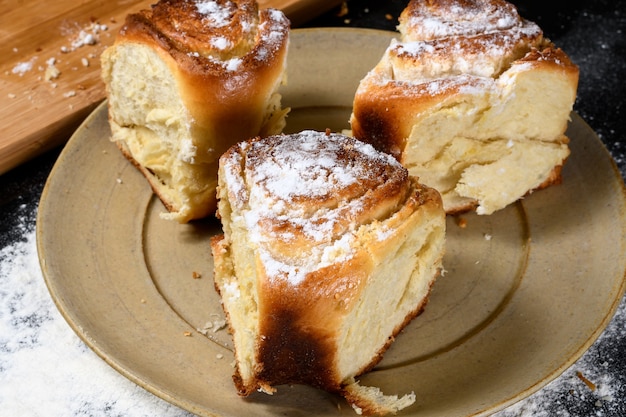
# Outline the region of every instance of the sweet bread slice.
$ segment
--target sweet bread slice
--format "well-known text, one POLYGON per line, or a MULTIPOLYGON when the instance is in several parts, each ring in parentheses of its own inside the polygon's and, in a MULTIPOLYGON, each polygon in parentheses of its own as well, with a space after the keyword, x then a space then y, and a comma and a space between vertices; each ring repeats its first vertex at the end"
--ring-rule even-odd
POLYGON ((578 70, 565 53, 545 38, 537 25, 521 18, 512 4, 502 0, 412 0, 400 16, 400 41, 393 41, 377 65, 362 80, 355 95, 351 125, 353 135, 394 156, 424 183, 437 189, 442 195, 446 212, 455 213, 475 209, 478 214, 490 214, 507 206, 532 191, 560 181, 561 168, 570 153, 565 133, 577 90, 578 70))
POLYGON ((285 76, 290 23, 281 11, 270 9, 259 10, 257 3, 251 0, 223 1, 161 0, 151 8, 128 16, 115 41, 101 56, 102 76, 106 86, 112 139, 131 162, 139 168, 169 211, 164 217, 184 222, 214 214, 216 207, 215 191, 219 156, 234 143, 254 136, 280 133, 284 127, 287 110, 281 108, 281 98, 277 91, 285 76))
POLYGON ((234 380, 240 395, 246 396, 257 390, 272 393, 277 385, 292 383, 309 385, 342 395, 362 414, 384 414, 396 411, 413 403, 415 396, 410 393, 401 398, 383 395, 377 388, 361 387, 353 378, 375 366, 400 330, 425 308, 430 290, 440 271, 445 241, 445 215, 438 192, 419 183, 391 156, 375 151, 373 147, 343 135, 312 131, 251 140, 234 146, 222 156, 219 169, 218 210, 224 233, 211 241, 215 270, 215 286, 220 295, 234 341, 236 365, 234 380))

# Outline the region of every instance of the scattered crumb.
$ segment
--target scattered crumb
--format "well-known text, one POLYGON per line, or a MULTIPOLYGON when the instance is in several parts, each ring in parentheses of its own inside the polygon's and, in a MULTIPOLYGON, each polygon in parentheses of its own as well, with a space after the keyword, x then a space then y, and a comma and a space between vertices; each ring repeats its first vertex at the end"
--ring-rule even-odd
POLYGON ((195 271, 193 271, 192 274, 193 279, 199 279, 203 276, 201 274, 195 271))
POLYGON ((220 330, 225 328, 227 323, 226 324, 226 320, 219 320, 214 322, 213 332, 216 332, 220 330))
POLYGON ((186 337, 191 337, 192 335, 193 334, 189 331, 186 331, 182 334, 186 337))
POLYGON ((13 93, 8 93, 8 98, 12 99, 16 98, 16 95, 13 93))
POLYGON ((77 38, 72 42, 72 46, 73 48, 77 48, 81 47, 85 45, 95 45, 98 41, 95 35, 84 31, 80 31, 77 38))
POLYGON ((122 184, 123 182, 121 178, 117 178, 116 181, 118 184, 122 184))
POLYGON ((44 77, 45 81, 50 81, 56 79, 60 76, 61 72, 53 63, 47 66, 45 70, 44 77))
POLYGON ((488 241, 490 241, 492 239, 492 235, 485 233, 484 235, 484 239, 488 241))
POLYGON ((216 320, 206 322, 203 328, 199 329, 196 329, 197 331, 206 336, 211 330, 214 334, 221 330, 225 328, 226 328, 227 323, 225 319, 219 318, 214 319, 216 320))
POLYGON ((339 11, 337 12, 337 16, 340 17, 346 16, 349 12, 348 4, 345 0, 341 5, 339 11))
POLYGON ((84 57, 81 60, 82 65, 85 67, 89 67, 90 64, 88 59, 84 57))
POLYGON ((595 391, 597 387, 596 386, 596 385, 584 376, 581 371, 576 371, 576 375, 580 380, 584 382, 591 391, 595 391))
POLYGON ((219 352, 216 356, 217 359, 223 359, 224 357, 224 355, 220 353, 219 352))
POLYGON ((456 217, 456 223, 458 226, 459 227, 463 229, 467 227, 467 221, 465 218, 461 217, 456 217))
POLYGON ((146 304, 146 300, 142 298, 141 301, 140 299, 141 304, 146 304))
POLYGON ((390 14, 386 14, 385 17, 387 20, 393 20, 393 16, 390 14))
POLYGON ((63 97, 68 98, 76 96, 76 92, 73 90, 71 90, 63 94, 63 97))

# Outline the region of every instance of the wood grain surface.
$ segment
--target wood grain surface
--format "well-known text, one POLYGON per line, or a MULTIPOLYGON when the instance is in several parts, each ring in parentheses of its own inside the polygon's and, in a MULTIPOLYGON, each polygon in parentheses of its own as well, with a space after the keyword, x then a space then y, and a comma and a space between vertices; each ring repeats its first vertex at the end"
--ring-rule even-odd
MULTIPOLYGON (((105 97, 104 85, 101 80, 99 57, 102 51, 112 43, 127 14, 148 7, 157 0, 62 0, 51 2, 44 2, 33 0, 0 0, 1 9, 0 24, 0 175, 43 152, 64 143, 80 123, 105 97)), ((283 10, 295 26, 342 3, 338 0, 259 0, 260 8, 273 7, 283 10)))

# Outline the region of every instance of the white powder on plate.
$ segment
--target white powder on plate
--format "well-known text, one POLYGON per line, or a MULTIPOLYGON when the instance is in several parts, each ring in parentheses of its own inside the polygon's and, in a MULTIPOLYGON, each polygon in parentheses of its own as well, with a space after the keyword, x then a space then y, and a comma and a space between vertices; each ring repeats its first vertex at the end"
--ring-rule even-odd
POLYGON ((0 249, 0 408, 2 416, 55 417, 79 416, 172 417, 191 417, 192 415, 148 393, 113 370, 83 343, 70 328, 56 308, 46 288, 39 265, 36 248, 34 225, 24 219, 17 228, 23 239, 0 249))

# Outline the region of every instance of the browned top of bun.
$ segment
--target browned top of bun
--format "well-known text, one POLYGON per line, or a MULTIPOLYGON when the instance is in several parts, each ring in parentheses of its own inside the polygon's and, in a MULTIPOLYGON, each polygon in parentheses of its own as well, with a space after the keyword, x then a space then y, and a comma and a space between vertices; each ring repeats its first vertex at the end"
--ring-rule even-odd
POLYGON ((157 46, 177 60, 179 65, 188 73, 206 77, 215 76, 222 78, 232 77, 237 73, 257 71, 267 66, 274 66, 276 55, 284 52, 288 40, 289 22, 282 12, 272 9, 258 10, 256 3, 249 1, 190 2, 183 0, 162 0, 151 8, 128 16, 115 42, 133 41, 146 43, 152 46, 157 46), (220 9, 202 8, 201 4, 220 4, 220 9))
POLYGON ((464 94, 489 90, 504 72, 522 63, 534 69, 559 72, 576 84, 579 71, 563 51, 556 49, 536 24, 521 18, 513 5, 503 0, 462 0, 424 1, 412 0, 401 15, 399 27, 402 37, 400 41, 393 41, 376 67, 361 81, 355 97, 351 126, 354 136, 400 158, 411 130, 413 117, 438 105, 445 106, 445 100, 464 94))
POLYGON ((227 0, 198 2, 194 2, 183 0, 163 0, 153 6, 151 10, 146 10, 139 12, 153 23, 158 30, 172 41, 178 49, 191 51, 205 57, 217 57, 221 60, 243 55, 252 48, 259 21, 258 6, 254 0, 241 0, 236 3, 227 0))
MULTIPOLYGON (((405 168, 392 158, 376 151, 370 146, 339 134, 324 134, 312 131, 304 131, 286 140, 281 136, 258 139, 237 145, 229 150, 221 159, 243 158, 235 154, 245 155, 241 165, 228 164, 232 170, 242 170, 237 174, 244 182, 241 186, 255 184, 252 188, 240 192, 230 203, 242 207, 249 205, 269 209, 259 212, 257 231, 274 258, 279 259, 285 256, 297 257, 299 251, 305 256, 312 247, 321 243, 334 241, 356 224, 365 224, 377 219, 383 219, 404 203, 411 188, 408 173, 405 168), (261 200, 272 204, 258 204, 261 200)), ((283 274, 279 270, 271 272, 278 276, 283 274)))
MULTIPOLYGON (((409 3, 400 16, 400 24, 409 37, 405 40, 429 40, 461 35, 470 36, 510 29, 514 27, 524 26, 524 21, 519 15, 514 5, 503 0, 414 0, 409 3)), ((531 30, 535 30, 534 26, 531 30)))

